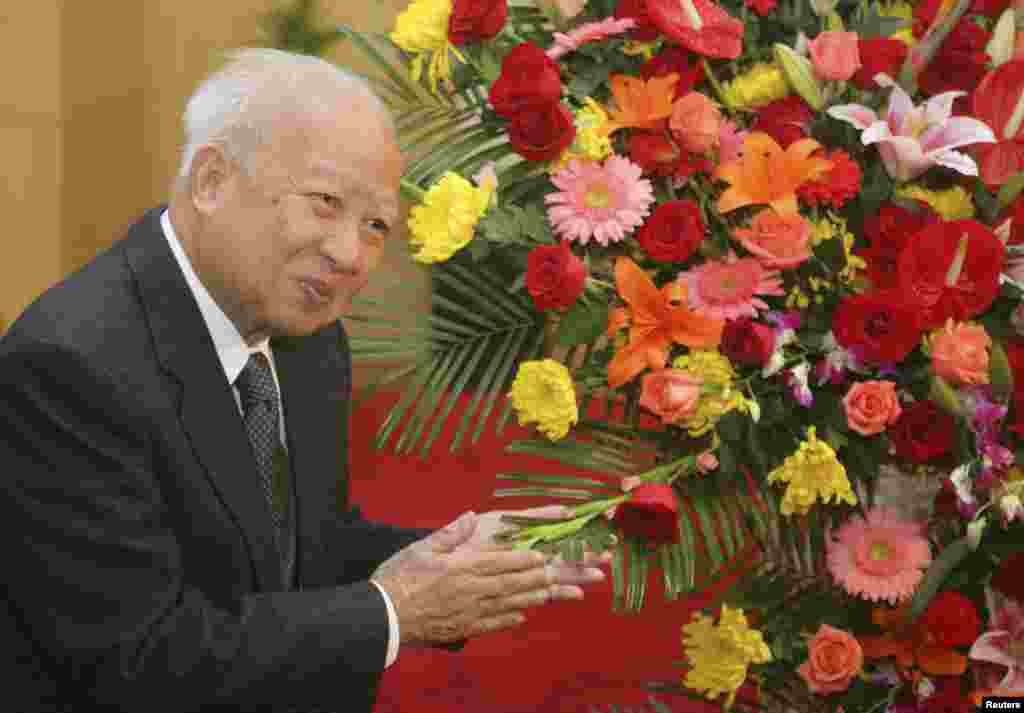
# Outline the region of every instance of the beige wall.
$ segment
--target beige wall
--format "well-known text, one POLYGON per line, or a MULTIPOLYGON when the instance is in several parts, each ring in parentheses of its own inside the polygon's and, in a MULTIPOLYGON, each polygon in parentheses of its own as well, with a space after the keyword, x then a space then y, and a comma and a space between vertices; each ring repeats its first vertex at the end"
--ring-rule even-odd
MULTIPOLYGON (((181 114, 185 101, 200 79, 220 62, 225 49, 260 43, 259 18, 276 0, 35 0, 3 3, 0 13, 0 57, 5 89, 0 95, 0 150, 5 178, 0 204, 5 226, 4 279, 0 280, 0 321, 10 321, 39 293, 110 245, 130 222, 148 208, 164 200, 167 187, 177 168, 181 139, 181 114)), ((343 22, 371 31, 387 31, 405 0, 319 0, 324 23, 343 22)), ((393 241, 386 269, 402 271, 404 283, 421 290, 426 281, 405 256, 404 239, 393 241)), ((330 58, 346 63, 360 60, 346 48, 337 45, 330 58)))

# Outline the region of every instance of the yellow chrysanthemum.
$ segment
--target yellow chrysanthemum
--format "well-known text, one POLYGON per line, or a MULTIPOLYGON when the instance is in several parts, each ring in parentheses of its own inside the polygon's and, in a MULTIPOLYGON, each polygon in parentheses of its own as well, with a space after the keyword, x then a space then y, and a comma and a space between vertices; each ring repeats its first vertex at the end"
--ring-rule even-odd
POLYGON ((729 359, 716 350, 694 350, 673 360, 673 366, 701 379, 703 385, 700 400, 692 416, 684 422, 691 436, 701 436, 713 429, 721 417, 736 408, 744 412, 749 412, 751 403, 733 384, 736 374, 729 359))
POLYGON ((957 185, 943 190, 932 190, 913 184, 908 184, 897 188, 896 195, 902 197, 919 200, 927 204, 945 220, 955 220, 975 217, 975 209, 971 195, 961 186, 957 185))
POLYGON ((422 203, 412 208, 408 223, 410 244, 419 251, 412 256, 416 261, 428 264, 447 260, 473 238, 476 225, 491 204, 496 188, 496 182, 484 180, 479 188, 454 172, 448 172, 425 193, 422 203))
POLYGON ((710 700, 727 693, 725 705, 726 710, 732 706, 737 691, 747 678, 750 663, 767 663, 772 660, 771 652, 760 631, 750 628, 742 609, 732 609, 723 603, 718 624, 714 624, 711 618, 701 613, 695 613, 692 621, 683 627, 683 641, 686 656, 692 666, 683 679, 683 685, 704 694, 710 700))
POLYGON ((422 75, 424 64, 428 66, 428 78, 433 91, 437 92, 437 82, 450 78, 450 52, 462 61, 466 60, 448 40, 449 21, 452 10, 452 0, 413 0, 404 11, 399 14, 396 20, 395 28, 390 34, 390 39, 400 48, 413 55, 411 70, 412 79, 417 82, 422 75))
POLYGON ((786 299, 786 305, 787 309, 806 309, 811 303, 811 299, 799 285, 795 285, 790 291, 786 299))
POLYGON ((570 160, 601 161, 612 154, 611 140, 604 128, 609 120, 609 116, 602 106, 587 96, 584 107, 575 113, 574 122, 576 133, 574 141, 557 162, 552 162, 549 170, 553 173, 564 167, 570 160))
POLYGON ((768 483, 783 482, 788 484, 781 506, 783 515, 806 514, 815 502, 844 502, 855 506, 857 498, 853 492, 844 467, 829 443, 817 439, 815 426, 810 426, 807 432, 807 439, 800 444, 796 452, 786 458, 783 463, 769 474, 768 483))
POLYGON ((725 99, 732 106, 738 108, 756 108, 785 97, 790 93, 790 89, 780 68, 775 63, 757 63, 745 73, 738 76, 723 87, 725 99))
POLYGON ((881 2, 877 4, 878 14, 884 17, 894 17, 906 20, 907 22, 904 28, 891 35, 892 38, 900 41, 911 47, 916 44, 916 40, 913 35, 912 29, 913 19, 913 7, 908 3, 897 0, 892 2, 881 2))
POLYGON ((566 436, 570 427, 578 422, 578 412, 574 384, 567 368, 555 360, 547 358, 539 361, 526 361, 521 363, 512 385, 510 395, 520 426, 535 422, 539 431, 552 441, 558 440, 566 436))
MULTIPOLYGON (((846 282, 854 281, 857 272, 866 269, 866 261, 853 253, 855 237, 847 228, 846 219, 839 216, 830 211, 818 220, 812 221, 811 242, 815 246, 827 240, 840 239, 842 243, 846 260, 846 264, 839 277, 846 282)), ((819 292, 819 287, 813 284, 812 288, 815 292, 819 292)), ((824 283, 823 287, 832 288, 832 284, 824 283)))

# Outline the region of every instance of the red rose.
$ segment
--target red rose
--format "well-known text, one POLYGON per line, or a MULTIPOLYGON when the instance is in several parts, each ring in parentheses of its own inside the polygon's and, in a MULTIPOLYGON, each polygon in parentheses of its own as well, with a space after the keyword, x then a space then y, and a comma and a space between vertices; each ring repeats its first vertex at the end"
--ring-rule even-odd
POLYGON ((887 433, 892 446, 898 456, 915 463, 924 463, 938 458, 948 453, 952 446, 957 433, 957 426, 954 417, 941 409, 932 400, 922 400, 905 407, 896 422, 888 428, 887 433))
POLYGON ((660 32, 651 22, 646 10, 646 0, 619 0, 614 12, 614 19, 633 19, 637 24, 630 32, 630 38, 642 42, 649 42, 658 38, 660 32))
MULTIPOLYGON (((992 34, 984 30, 972 18, 962 18, 945 39, 938 51, 918 78, 918 83, 924 94, 933 96, 948 91, 970 91, 978 86, 988 69, 989 57, 985 48, 992 34)), ((962 110, 954 113, 965 113, 967 102, 966 97, 959 97, 956 106, 962 110)))
POLYGON ((782 99, 774 101, 760 108, 755 119, 752 130, 769 134, 783 148, 787 148, 791 144, 808 136, 808 128, 814 116, 812 109, 802 98, 794 94, 782 99))
POLYGON ((576 131, 571 112, 559 102, 535 107, 514 117, 508 127, 509 140, 513 148, 524 158, 534 161, 545 161, 557 159, 573 142, 576 131))
POLYGON ((896 290, 876 290, 846 297, 835 311, 833 321, 833 334, 839 344, 855 353, 857 357, 876 364, 894 364, 899 362, 918 345, 921 335, 917 308, 909 303, 905 295, 896 290))
POLYGON ((820 178, 805 182, 797 190, 798 197, 809 206, 824 205, 839 209, 850 199, 860 192, 862 173, 860 166, 847 152, 841 149, 836 149, 826 153, 823 149, 818 153, 833 163, 831 168, 820 178))
POLYGON ((636 237, 640 245, 650 257, 662 262, 681 262, 690 257, 705 238, 705 227, 702 221, 699 207, 692 200, 674 200, 660 204, 638 231, 636 237))
POLYGON ((450 17, 448 31, 449 40, 456 45, 462 45, 495 37, 504 27, 507 16, 507 0, 454 0, 450 17))
POLYGON ((976 607, 971 599, 956 591, 946 590, 935 596, 922 615, 921 625, 929 640, 934 645, 944 647, 958 647, 972 645, 981 633, 981 621, 976 607))
POLYGON ((657 483, 644 483, 630 491, 628 499, 618 506, 612 521, 627 535, 639 538, 652 544, 679 543, 678 508, 677 500, 671 486, 657 483))
POLYGON ((906 44, 898 40, 888 37, 873 37, 858 40, 859 55, 861 60, 861 66, 854 74, 851 80, 855 85, 864 90, 871 91, 878 91, 879 87, 873 78, 881 72, 895 78, 898 75, 906 59, 908 48, 906 44))
POLYGON ((1005 249, 1002 243, 990 228, 972 219, 936 222, 922 229, 901 251, 898 263, 899 267, 900 289, 919 305, 922 329, 940 328, 950 317, 957 321, 965 321, 982 313, 989 308, 999 291, 999 276, 1004 264, 1005 249), (954 264, 962 238, 967 238, 967 250, 959 271, 954 264))
POLYGON ((865 218, 863 233, 868 242, 867 249, 858 249, 857 254, 867 262, 867 276, 875 288, 882 289, 896 288, 899 283, 898 262, 900 253, 910 237, 931 223, 938 221, 938 216, 929 210, 914 212, 894 204, 888 203, 882 205, 878 212, 865 218))
POLYGON ((703 67, 700 63, 690 61, 691 56, 689 52, 679 46, 667 45, 660 52, 642 65, 639 70, 642 78, 646 80, 674 73, 680 77, 674 88, 674 99, 678 99, 692 90, 694 86, 705 78, 703 67))
POLYGON ((726 322, 722 335, 720 350, 732 361, 751 366, 763 366, 767 363, 775 349, 775 330, 770 326, 755 322, 749 318, 742 318, 726 322))
POLYGON ((557 245, 543 245, 533 248, 527 257, 526 287, 539 311, 569 307, 575 303, 583 289, 587 273, 583 261, 572 253, 567 242, 562 242, 557 245))
POLYGON ((712 0, 692 0, 692 8, 700 18, 701 25, 699 29, 695 27, 689 15, 679 0, 646 0, 646 9, 651 22, 669 39, 698 54, 714 58, 735 59, 741 54, 744 34, 744 25, 712 0))
POLYGON ((1020 576, 1024 563, 1024 550, 1019 550, 1004 558, 990 580, 991 587, 1020 603, 1024 603, 1024 577, 1020 576))
POLYGON ((532 44, 525 42, 516 46, 504 59, 498 79, 491 86, 489 97, 490 102, 497 114, 510 119, 539 105, 549 105, 557 103, 561 98, 562 87, 558 64, 547 56, 543 50, 532 44))

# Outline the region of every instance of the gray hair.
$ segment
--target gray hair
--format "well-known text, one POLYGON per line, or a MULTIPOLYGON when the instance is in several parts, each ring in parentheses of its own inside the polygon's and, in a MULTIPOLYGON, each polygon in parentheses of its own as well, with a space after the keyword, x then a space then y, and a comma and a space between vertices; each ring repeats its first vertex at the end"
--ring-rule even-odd
POLYGON ((203 81, 188 101, 184 115, 185 141, 178 178, 184 181, 189 175, 196 152, 202 145, 217 144, 223 147, 228 156, 244 165, 248 154, 266 141, 276 119, 285 111, 290 114, 320 114, 338 105, 329 100, 356 96, 368 99, 379 111, 388 128, 394 128, 390 112, 365 79, 318 57, 296 54, 270 48, 250 48, 231 52, 226 65, 203 81))

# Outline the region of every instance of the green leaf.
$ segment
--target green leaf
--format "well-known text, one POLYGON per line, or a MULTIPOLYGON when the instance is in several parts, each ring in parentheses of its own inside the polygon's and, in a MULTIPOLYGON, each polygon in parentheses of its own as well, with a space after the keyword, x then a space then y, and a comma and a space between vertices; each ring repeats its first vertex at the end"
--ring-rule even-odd
POLYGON ((921 616, 950 574, 971 552, 967 538, 963 537, 949 544, 932 563, 917 588, 911 602, 910 613, 910 621, 915 621, 921 616))
POLYGON ((1004 400, 1008 399, 1012 396, 1014 388, 1013 372, 1009 362, 1007 354, 1001 342, 994 340, 991 347, 989 370, 990 383, 997 398, 1004 400))
POLYGON ((603 298, 592 298, 587 300, 579 299, 561 318, 558 327, 556 340, 558 345, 567 347, 579 344, 590 344, 604 333, 608 320, 608 302, 603 298))
POLYGON ((1006 209, 1014 201, 1024 188, 1024 172, 1015 175, 1008 179, 999 190, 998 197, 998 203, 1001 209, 1006 209))

